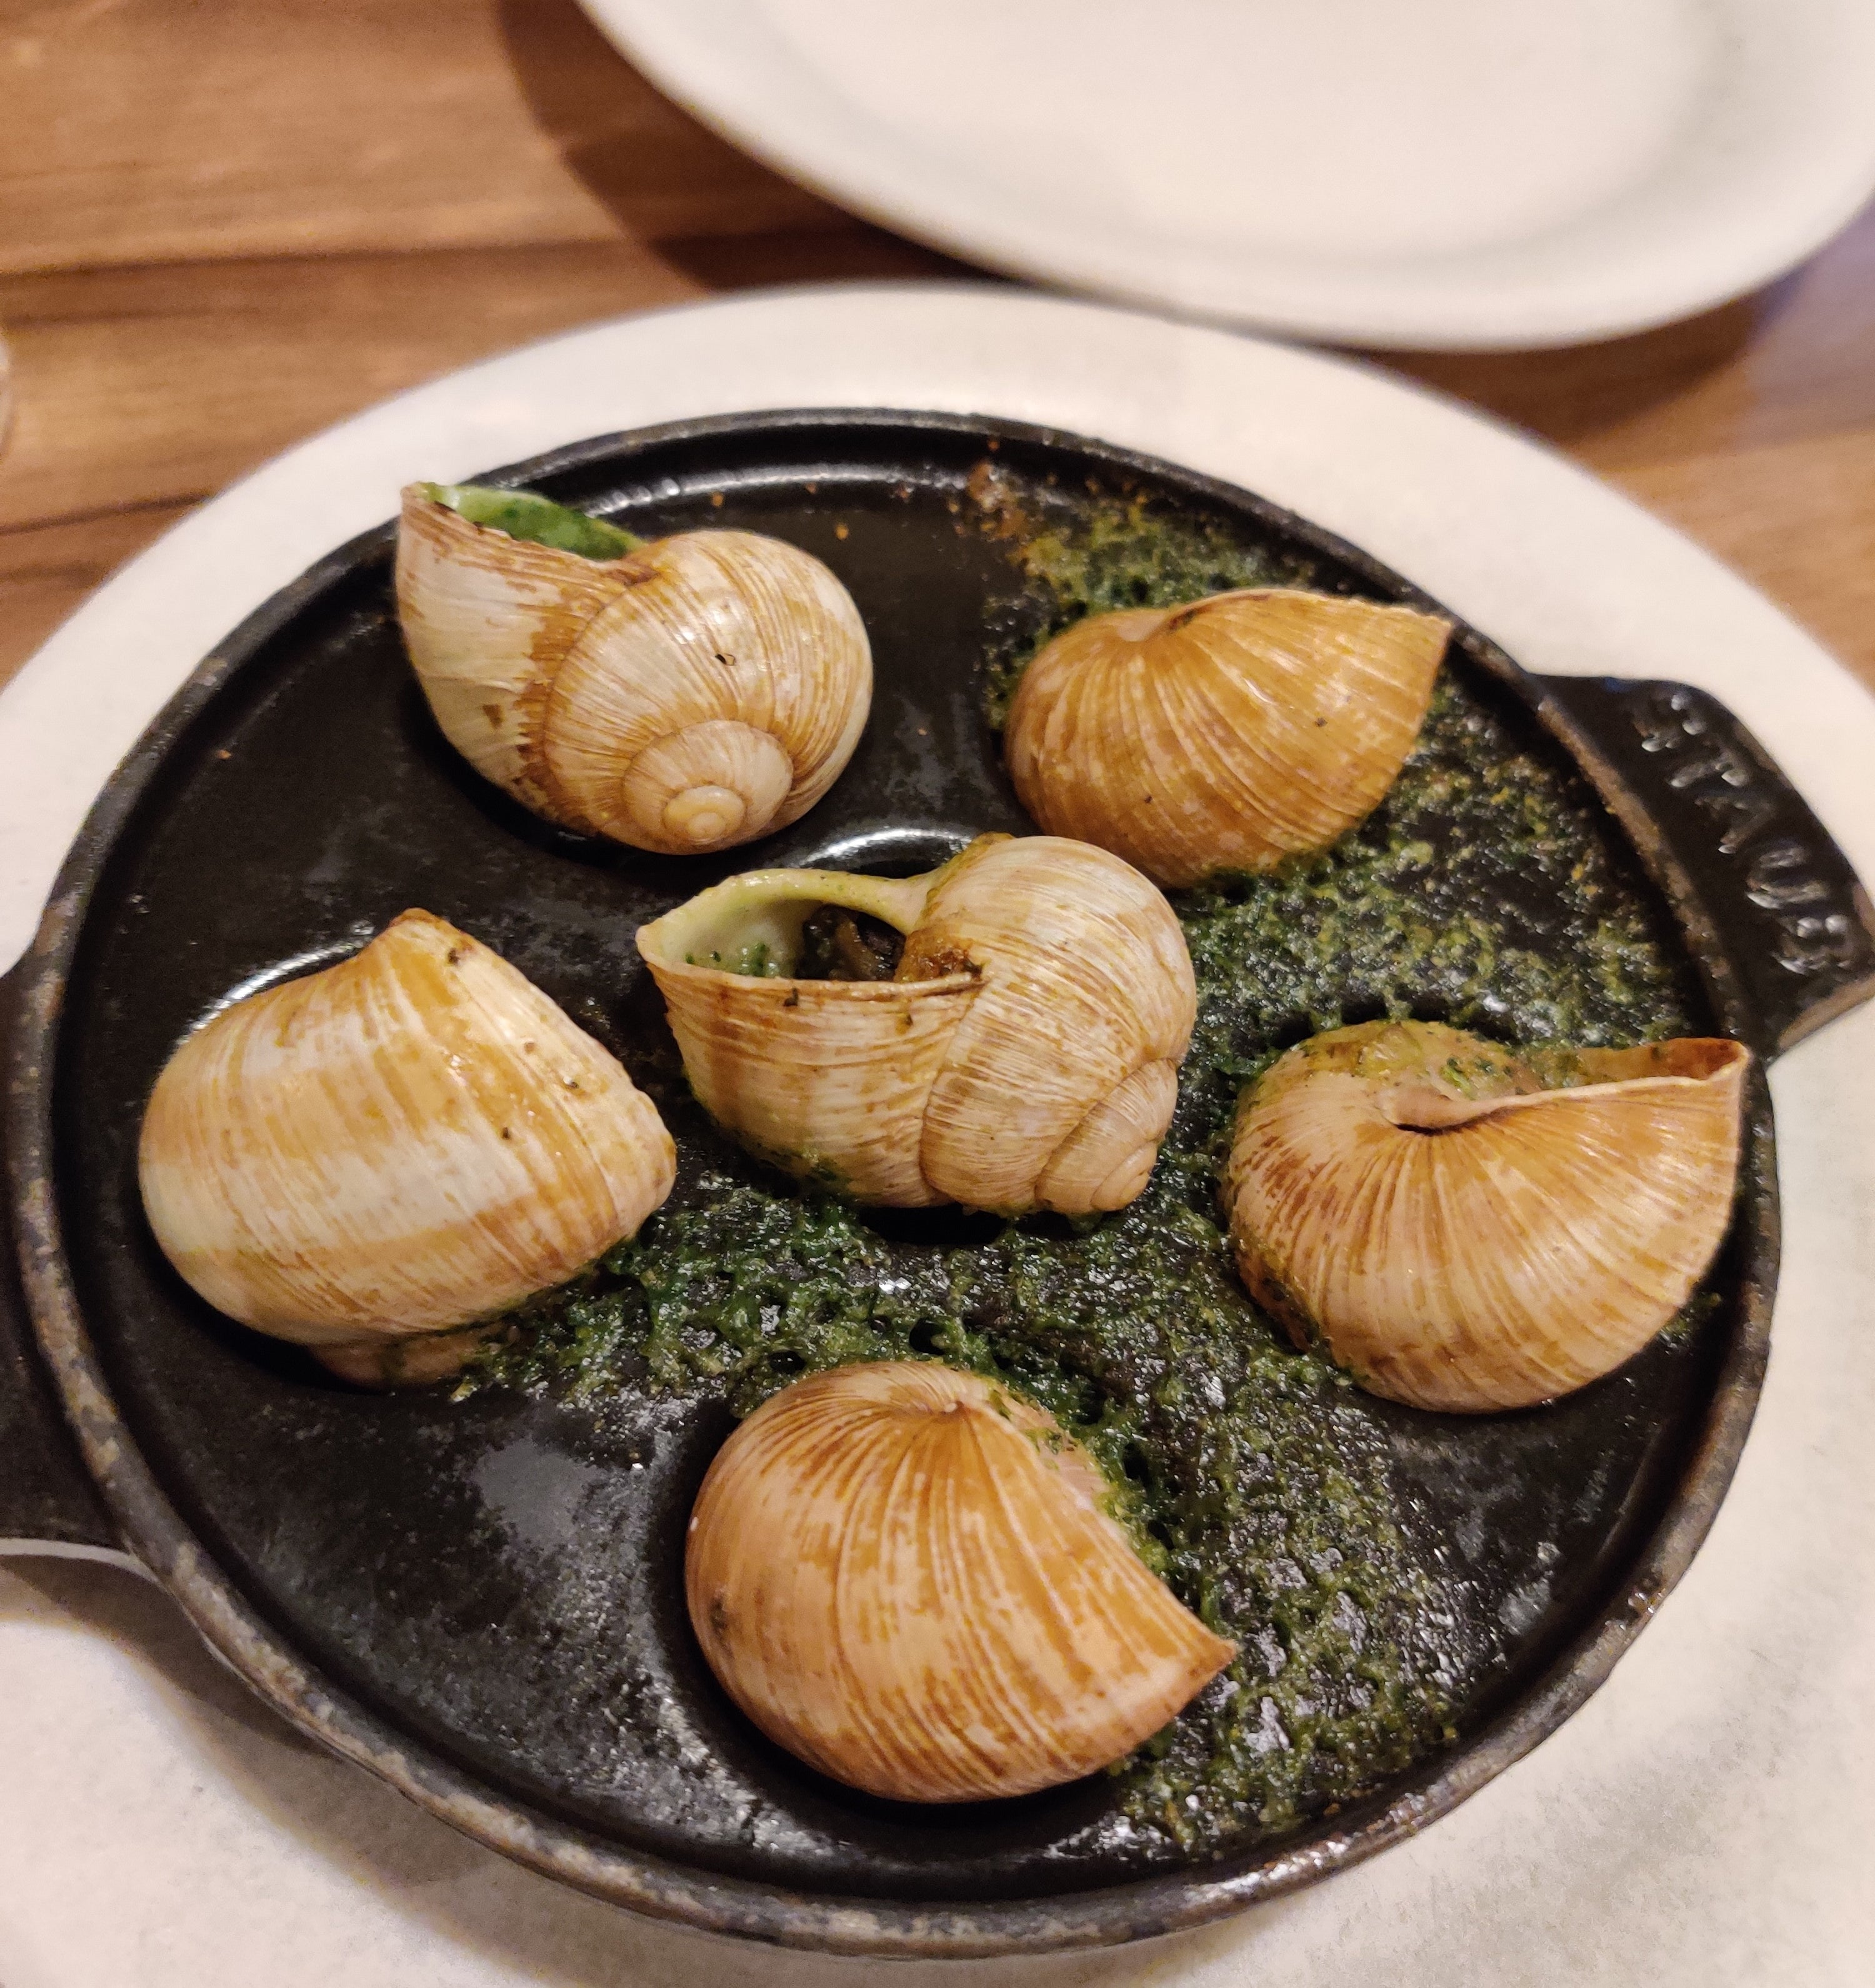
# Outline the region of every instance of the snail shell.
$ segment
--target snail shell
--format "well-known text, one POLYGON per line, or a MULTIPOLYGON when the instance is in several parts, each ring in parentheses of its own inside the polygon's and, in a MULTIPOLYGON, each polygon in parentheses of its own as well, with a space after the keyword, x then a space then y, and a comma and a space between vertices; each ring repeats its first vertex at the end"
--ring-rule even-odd
POLYGON ((1022 803, 1043 829, 1110 848, 1167 888, 1185 888, 1217 871, 1267 870, 1290 854, 1324 847, 1367 816, 1393 785, 1421 726, 1451 626, 1442 619, 1405 608, 1291 589, 1252 589, 1222 593, 1180 607, 1120 610, 1082 620, 1049 642, 1022 675, 1005 730, 1007 764, 1022 803))
POLYGON ((951 1202, 1012 1213, 1042 1207, 1074 1215, 1121 1207, 1144 1189, 1177 1099, 1177 1073, 1196 1018, 1194 976, 1181 928, 1160 894, 1123 862, 1089 845, 1054 838, 981 837, 938 871, 903 881, 818 871, 770 871, 732 877, 639 931, 637 944, 661 990, 694 1092, 720 1124, 756 1152, 797 1175, 867 1202, 904 1207, 951 1202), (846 981, 793 978, 806 918, 827 903, 867 913, 907 935, 894 980, 846 981), (769 973, 729 970, 759 952, 769 973))
POLYGON ((1732 1040, 1690 1038, 1626 1050, 1510 1050, 1442 1025, 1406 1023, 1360 1025, 1319 1036, 1279 1058, 1242 1101, 1223 1194, 1241 1271, 1252 1294, 1302 1340, 1316 1334, 1370 1391, 1419 1407, 1465 1412, 1522 1407, 1565 1394, 1613 1371, 1641 1348, 1688 1300, 1709 1266, 1730 1223, 1741 1142, 1742 1088, 1750 1053, 1732 1040))
POLYGON ((1123 1756, 1165 1725, 1235 1655, 1151 1574, 1102 1505, 1104 1489, 1092 1464, 1046 1412, 973 1375, 921 1362, 844 1367, 799 1381, 768 1401, 731 1435, 708 1472, 690 1521, 685 1570, 689 1614, 708 1661, 732 1699, 771 1738, 824 1773, 879 1796, 948 1803, 1015 1795, 1078 1779, 1123 1756))
POLYGON ((143 1124, 138 1161, 144 1205, 159 1244, 178 1273, 208 1303, 247 1326, 310 1346, 349 1378, 414 1381, 435 1378, 458 1366, 480 1335, 472 1327, 572 1275, 638 1227, 673 1185, 675 1148, 657 1111, 617 1061, 500 956, 438 918, 410 910, 352 958, 238 1001, 181 1043, 157 1080, 143 1124))
POLYGON ((739 531, 681 532, 609 559, 591 557, 475 522, 419 484, 404 491, 396 572, 400 615, 413 662, 440 727, 478 771, 540 814, 567 827, 666 854, 699 854, 750 840, 798 819, 824 794, 851 757, 868 715, 872 677, 867 634, 850 596, 822 562, 781 540, 739 531))

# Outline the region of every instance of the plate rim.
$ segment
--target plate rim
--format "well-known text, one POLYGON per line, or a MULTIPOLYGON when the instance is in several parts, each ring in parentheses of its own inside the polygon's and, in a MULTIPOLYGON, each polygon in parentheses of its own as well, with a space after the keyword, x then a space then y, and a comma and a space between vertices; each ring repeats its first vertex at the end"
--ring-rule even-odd
MULTIPOLYGON (((1583 274, 1533 309, 1527 277, 1489 282, 1458 307, 1425 302, 1387 276, 1383 259, 1350 257, 1326 265, 1338 272, 1359 270, 1372 287, 1358 305, 1347 300, 1345 282, 1296 276, 1304 259, 1284 252, 1289 272, 1271 282, 1247 246, 1240 257, 1200 258, 1201 266, 1225 270, 1224 279, 1167 281, 1125 245, 1063 251, 1044 225, 1023 226, 1019 200, 997 215, 973 214, 947 194, 941 172, 890 170, 882 185, 863 134, 787 110, 786 100, 765 93, 758 103, 713 86, 711 71, 691 56, 698 36, 664 0, 577 0, 598 31, 665 96, 721 137, 768 167, 850 212, 986 270, 1110 303, 1286 336, 1381 350, 1481 351, 1548 349, 1641 333, 1719 306, 1788 273, 1840 233, 1875 193, 1875 135, 1826 178, 1786 199, 1773 228, 1760 222, 1738 250, 1704 264, 1698 280, 1674 279, 1658 261, 1620 289, 1596 294, 1593 259, 1578 259, 1583 274)), ((1875 40, 1860 63, 1875 85, 1875 40)), ((1801 148, 1800 136, 1785 139, 1779 156, 1801 148)))
MULTIPOLYGON (((275 633, 394 543, 393 520, 374 526, 336 548, 254 610, 204 658, 154 720, 91 807, 25 960, 8 1083, 8 1161, 23 1280, 35 1329, 92 1473, 128 1542, 203 1635, 253 1688, 309 1736, 370 1770, 442 1820, 524 1865, 617 1904, 711 1932, 844 1955, 971 1958, 1115 1945, 1203 1925, 1367 1860, 1449 1812, 1553 1733, 1600 1687, 1689 1566, 1710 1530, 1742 1452, 1767 1365, 1779 1242, 1776 1172, 1769 1094, 1757 1071, 1750 1127, 1751 1222, 1734 1330, 1677 1487, 1600 1608, 1520 1694, 1453 1753, 1402 1778, 1394 1796, 1357 1826, 1323 1833, 1222 1876, 1242 1855, 1111 1885, 1025 1900, 924 1904, 808 1893, 698 1868, 620 1846, 489 1790, 336 1686, 248 1601, 187 1526, 145 1461, 114 1398, 64 1264, 53 1172, 52 1098, 64 986, 97 883, 145 792, 198 714, 275 633)), ((514 482, 677 441, 853 421, 1067 444, 1121 467, 1137 466, 1251 510, 1424 603, 1430 597, 1369 553, 1258 494, 1173 462, 1031 422, 940 411, 812 407, 681 419, 568 442, 484 476, 514 482)), ((1543 712, 1539 682, 1461 620, 1475 663, 1502 680, 1581 766, 1573 743, 1543 712)), ((1632 833, 1603 796, 1624 840, 1632 833)))

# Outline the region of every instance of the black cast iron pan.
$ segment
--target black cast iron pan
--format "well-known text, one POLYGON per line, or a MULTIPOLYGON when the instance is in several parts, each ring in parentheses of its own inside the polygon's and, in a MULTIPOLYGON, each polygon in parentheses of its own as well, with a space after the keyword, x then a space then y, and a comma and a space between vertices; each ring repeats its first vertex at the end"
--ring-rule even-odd
MULTIPOLYGON (((981 830, 1025 830, 980 707, 985 606, 1009 593, 1007 546, 968 524, 968 478, 991 451, 1008 485, 1070 505, 1120 491, 1310 565, 1316 584, 1417 602, 1414 590, 1350 547, 1243 492, 1095 444, 993 421, 886 412, 728 417, 579 445, 498 475, 656 532, 715 522, 773 531, 815 551, 847 581, 873 635, 879 688, 866 740, 827 800, 770 842, 691 862, 592 846, 547 829, 477 782, 438 738, 403 658, 389 591, 390 526, 343 547, 249 619, 202 665, 111 781, 64 869, 34 950, 17 972, 7 1141, 24 1297, 0 1292, 0 1536, 130 1550, 165 1584, 211 1644, 292 1721, 485 1843, 604 1898, 719 1932, 839 1952, 965 1955, 1120 1942, 1194 1924, 1312 1880, 1420 1829, 1538 1743, 1594 1690, 1687 1565, 1709 1525, 1745 1440, 1765 1361, 1779 1231, 1770 1104, 1755 1083, 1742 1201, 1705 1327, 1551 1409, 1470 1422, 1408 1416, 1396 1462, 1406 1505, 1471 1557, 1465 1577, 1518 1625, 1499 1675, 1461 1709, 1450 1750, 1343 1812, 1221 1861, 1144 1849, 1103 1824, 1113 1785, 1101 1779, 1015 1804, 929 1812, 868 1800, 812 1777, 742 1724, 701 1665, 680 1603, 681 1531, 697 1482, 728 1424, 723 1408, 629 1398, 602 1409, 512 1394, 360 1395, 208 1311, 169 1273, 140 1221, 133 1155, 143 1099, 177 1037, 232 989, 336 955, 413 903, 455 920, 494 945, 574 1013, 656 1029, 630 940, 638 923, 731 870, 773 863, 921 868, 981 830)), ((1712 1027, 1768 1057, 1875 989, 1869 906, 1846 862, 1753 740, 1709 697, 1673 685, 1528 678, 1481 634, 1461 629, 1453 661, 1532 749, 1573 762, 1601 800, 1604 837, 1652 901, 1712 1027)))

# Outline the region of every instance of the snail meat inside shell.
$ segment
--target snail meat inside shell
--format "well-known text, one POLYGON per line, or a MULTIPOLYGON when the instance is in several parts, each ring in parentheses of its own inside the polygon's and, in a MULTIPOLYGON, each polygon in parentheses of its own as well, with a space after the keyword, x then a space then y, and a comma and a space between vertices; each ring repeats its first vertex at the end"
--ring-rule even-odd
POLYGON ((1023 806, 1049 833, 1083 838, 1113 850, 1167 888, 1186 888, 1216 872, 1267 871, 1289 855, 1326 847, 1371 813, 1396 779, 1424 721, 1451 624, 1412 609, 1295 589, 1259 588, 1231 591, 1175 607, 1126 610, 1088 617, 1056 635, 1026 668, 1011 706, 1005 734, 1007 764, 1023 806))
POLYGON ((849 760, 866 723, 873 684, 869 640, 851 596, 822 562, 779 539, 742 531, 698 529, 648 543, 530 493, 420 484, 404 491, 396 568, 399 613, 413 664, 440 727, 478 771, 540 814, 566 827, 665 854, 704 853, 753 840, 799 818, 824 794, 849 760))
POLYGON ((208 1303, 245 1325, 307 1346, 346 1378, 373 1381, 435 1380, 461 1365, 488 1320, 534 1293, 565 1280, 641 1225, 674 1185, 675 1148, 657 1113, 615 1058, 491 949, 427 912, 407 911, 353 958, 241 999, 183 1040, 157 1079, 142 1126, 138 1164, 144 1204, 157 1239, 179 1274, 208 1303))
POLYGON ((1122 860, 1089 845, 1055 838, 983 837, 940 871, 902 881, 817 871, 769 871, 731 878, 640 930, 637 942, 663 994, 693 1090, 717 1121, 752 1150, 799 1176, 873 1203, 1083 1213, 1121 1207, 1144 1190, 1176 1101, 1177 1073, 1195 1020, 1194 975, 1179 925, 1159 892, 1122 860), (870 978, 892 950, 877 926, 904 936, 890 978, 870 978))
POLYGON ((1363 1024, 1315 1037, 1282 1057, 1247 1093, 1241 1107, 1222 1195, 1240 1267, 1250 1292, 1302 1340, 1314 1336, 1371 1391, 1419 1407, 1471 1413, 1529 1405, 1576 1389, 1624 1363, 1671 1320, 1704 1276, 1730 1225, 1741 1146, 1742 1090, 1750 1053, 1730 1040, 1684 1039, 1627 1049, 1507 1049, 1436 1023, 1363 1024))
POLYGON ((910 1801, 955 1802, 1021 1794, 1080 1778, 1124 1756, 1165 1725, 1235 1655, 1149 1571, 1103 1504, 1104 1489, 1092 1463, 1044 1411, 977 1376, 922 1362, 849 1366, 798 1381, 764 1404, 729 1439, 707 1473, 690 1521, 684 1570, 689 1614, 708 1662, 734 1701, 768 1736, 825 1774, 878 1795, 910 1801))

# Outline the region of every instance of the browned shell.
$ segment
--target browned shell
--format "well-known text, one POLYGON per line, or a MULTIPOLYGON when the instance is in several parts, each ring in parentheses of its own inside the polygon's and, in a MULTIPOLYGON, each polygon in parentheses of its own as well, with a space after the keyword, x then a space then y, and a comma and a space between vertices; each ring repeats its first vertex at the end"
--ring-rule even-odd
POLYGON ((1223 1195, 1240 1269, 1252 1292, 1302 1337, 1313 1335, 1371 1391, 1424 1408, 1469 1412, 1525 1406, 1566 1393, 1612 1371, 1640 1350, 1685 1304, 1711 1262, 1731 1220, 1741 1139, 1742 1087, 1750 1053, 1728 1040, 1687 1039, 1629 1049, 1512 1052, 1471 1035, 1434 1024, 1379 1023, 1320 1035, 1282 1057, 1248 1094, 1241 1108, 1223 1195))
POLYGON ((729 1439, 706 1476, 691 1520, 685 1569, 689 1614, 710 1665, 738 1706, 770 1737, 824 1773, 870 1793, 901 1800, 947 1803, 1017 1795, 1079 1778, 1125 1755, 1164 1726, 1235 1655, 1151 1574, 1102 1505, 1103 1487, 1092 1465, 1044 1412, 977 1377, 922 1362, 848 1367, 799 1381, 765 1403, 729 1439))
POLYGON ((719 529, 674 534, 617 560, 593 560, 475 523, 416 485, 404 491, 396 573, 400 616, 414 668, 444 735, 484 774, 538 813, 568 827, 667 854, 702 853, 749 840, 798 819, 825 793, 853 754, 870 706, 870 647, 854 603, 831 570, 802 550, 764 535, 719 529))
POLYGON ((180 1274, 212 1305, 248 1326, 313 1347, 350 1378, 432 1379, 460 1364, 478 1337, 471 1327, 572 1275, 637 1226, 671 1191, 675 1148, 656 1111, 617 1060, 500 956, 441 919, 415 910, 404 913, 356 956, 240 1000, 182 1042, 158 1078, 144 1120, 138 1156, 142 1197, 156 1238, 180 1274))
POLYGON ((1387 794, 1418 734, 1451 627, 1444 620, 1409 609, 1293 589, 1250 589, 1223 593, 1178 607, 1126 610, 1083 620, 1050 641, 1025 672, 1008 717, 1005 745, 1009 771, 1024 806, 1045 830, 1110 848, 1167 888, 1185 888, 1217 871, 1266 870, 1289 854, 1324 847, 1363 819, 1387 794))
POLYGON ((903 881, 809 871, 757 871, 729 879, 640 930, 637 943, 662 992, 693 1090, 717 1121, 756 1152, 799 1175, 867 1202, 909 1207, 948 1202, 1015 1213, 1042 1207, 1076 1215, 1123 1206, 1145 1188, 1177 1100, 1177 1073, 1196 1018, 1194 979, 1180 925, 1160 894, 1127 864, 1100 849, 1056 838, 984 837, 939 871, 903 881), (792 978, 802 919, 823 902, 868 912, 907 935, 895 979, 880 983, 792 978), (759 948, 765 972, 733 971, 759 948))

